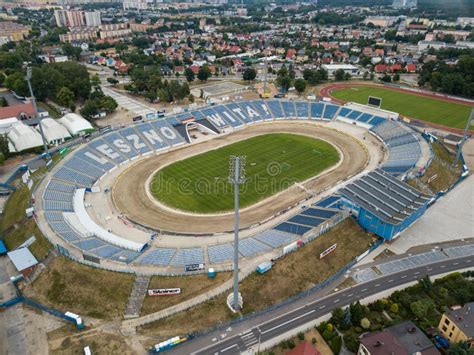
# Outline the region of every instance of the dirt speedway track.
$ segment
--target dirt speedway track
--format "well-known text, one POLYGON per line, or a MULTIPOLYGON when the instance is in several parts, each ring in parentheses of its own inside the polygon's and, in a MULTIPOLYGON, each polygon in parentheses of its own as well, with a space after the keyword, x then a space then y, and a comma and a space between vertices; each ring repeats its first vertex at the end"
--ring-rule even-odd
POLYGON ((334 167, 303 183, 304 189, 299 186, 294 186, 259 202, 240 211, 240 228, 246 228, 263 221, 304 199, 311 196, 308 190, 318 193, 335 185, 340 181, 361 171, 367 165, 369 157, 361 143, 351 136, 341 132, 311 123, 310 122, 279 122, 265 123, 247 127, 241 130, 225 136, 220 136, 208 141, 151 157, 133 164, 118 177, 112 189, 112 197, 117 210, 133 222, 164 232, 169 232, 187 234, 201 234, 227 232, 231 231, 233 227, 233 213, 207 215, 191 214, 160 206, 148 196, 146 186, 147 180, 155 171, 173 162, 258 135, 270 133, 291 133, 305 135, 324 140, 334 145, 342 153, 341 161, 334 167))

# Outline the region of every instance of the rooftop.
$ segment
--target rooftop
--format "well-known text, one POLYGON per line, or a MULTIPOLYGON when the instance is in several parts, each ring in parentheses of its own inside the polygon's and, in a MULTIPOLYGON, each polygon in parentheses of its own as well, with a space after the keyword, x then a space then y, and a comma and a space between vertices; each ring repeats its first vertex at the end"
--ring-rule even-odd
POLYGON ((29 250, 27 247, 23 247, 25 248, 20 248, 13 251, 7 253, 8 256, 19 272, 37 264, 38 262, 34 256, 29 250))
POLYGON ((409 217, 410 215, 424 205, 430 200, 430 196, 424 194, 418 191, 409 185, 399 180, 381 169, 377 169, 341 189, 341 194, 386 222, 392 224, 399 224, 409 217))
POLYGON ((446 312, 446 314, 452 322, 454 322, 459 329, 469 337, 474 337, 474 302, 465 304, 463 307, 457 309, 446 312))
POLYGON ((369 333, 363 337, 360 341, 367 349, 371 355, 385 355, 389 354, 396 355, 409 355, 413 354, 430 355, 440 354, 434 345, 424 333, 411 321, 409 321, 390 327, 382 331, 369 333))

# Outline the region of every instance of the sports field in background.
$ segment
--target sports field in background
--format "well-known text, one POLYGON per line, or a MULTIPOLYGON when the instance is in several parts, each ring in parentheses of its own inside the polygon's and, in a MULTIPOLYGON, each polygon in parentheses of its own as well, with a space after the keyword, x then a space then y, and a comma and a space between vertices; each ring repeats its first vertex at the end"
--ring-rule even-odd
POLYGON ((338 99, 364 104, 366 104, 369 96, 379 97, 382 98, 382 103, 381 108, 399 113, 404 116, 454 128, 462 129, 465 128, 470 112, 471 107, 467 105, 440 100, 433 98, 415 95, 388 89, 369 86, 355 86, 351 87, 343 88, 332 91, 331 95, 338 99))
POLYGON ((234 205, 233 192, 233 185, 228 183, 229 160, 230 155, 246 155, 246 183, 240 187, 240 207, 246 207, 302 181, 316 175, 337 163, 340 158, 336 149, 327 142, 300 135, 279 133, 262 135, 245 140, 174 163, 157 172, 151 181, 151 192, 160 201, 169 206, 185 211, 201 213, 212 213, 232 210, 234 205))

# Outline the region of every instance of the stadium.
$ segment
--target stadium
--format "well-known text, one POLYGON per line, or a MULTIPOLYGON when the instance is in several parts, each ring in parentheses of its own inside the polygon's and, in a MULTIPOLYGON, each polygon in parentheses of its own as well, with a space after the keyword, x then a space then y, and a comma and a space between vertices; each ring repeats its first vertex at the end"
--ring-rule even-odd
POLYGON ((270 99, 264 100, 240 101, 206 107, 164 118, 137 122, 130 126, 99 133, 70 152, 51 170, 35 192, 35 208, 37 224, 45 236, 55 245, 58 252, 82 263, 117 271, 151 274, 182 274, 183 270, 213 268, 217 271, 231 270, 234 250, 232 230, 233 221, 231 192, 227 180, 229 155, 246 154, 247 181, 241 197, 239 254, 243 260, 266 260, 286 252, 295 245, 312 240, 350 216, 354 217, 363 228, 386 240, 392 240, 422 215, 432 199, 402 181, 407 174, 425 167, 430 159, 430 148, 419 134, 399 121, 396 113, 352 103, 341 106, 329 101, 297 101, 270 99))

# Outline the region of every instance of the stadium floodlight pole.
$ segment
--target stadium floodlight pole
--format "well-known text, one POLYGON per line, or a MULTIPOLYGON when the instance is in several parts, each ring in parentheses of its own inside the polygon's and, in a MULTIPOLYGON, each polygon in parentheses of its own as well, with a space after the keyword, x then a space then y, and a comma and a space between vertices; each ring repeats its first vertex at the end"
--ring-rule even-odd
MULTIPOLYGON (((31 100, 33 105, 35 118, 38 118, 38 113, 35 96, 34 95, 31 83, 32 73, 32 67, 28 65, 27 67, 27 71, 26 80, 27 81, 30 93, 31 100)), ((42 139, 46 156, 48 156, 49 155, 48 150, 46 139, 43 130, 42 124, 41 122, 42 118, 40 116, 38 124, 40 128, 40 132, 42 139)))
POLYGON ((245 181, 245 156, 231 156, 229 162, 229 183, 234 184, 234 268, 233 279, 234 283, 233 288, 233 305, 234 311, 238 311, 240 308, 239 302, 238 281, 239 266, 238 268, 239 256, 238 246, 239 240, 239 184, 243 184, 245 181))
POLYGON ((471 126, 472 122, 474 118, 474 108, 472 108, 471 111, 470 116, 467 122, 461 142, 458 145, 455 159, 453 163, 453 165, 454 169, 457 165, 459 161, 464 143, 467 141, 468 137, 468 132, 471 126))

